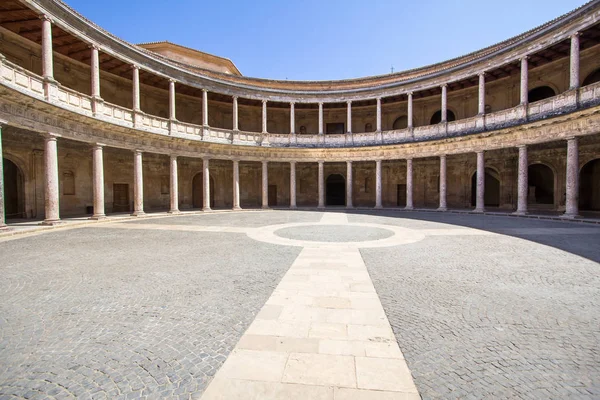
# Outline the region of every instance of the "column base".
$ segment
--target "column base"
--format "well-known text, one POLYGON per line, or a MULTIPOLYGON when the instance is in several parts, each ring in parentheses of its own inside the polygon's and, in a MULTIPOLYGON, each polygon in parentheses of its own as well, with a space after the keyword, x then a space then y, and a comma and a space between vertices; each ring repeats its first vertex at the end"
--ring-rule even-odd
POLYGON ((565 213, 561 215, 560 218, 565 219, 573 219, 580 218, 582 217, 578 214, 574 213, 565 213))
POLYGON ((528 212, 526 211, 520 211, 518 210, 512 213, 512 214, 516 216, 523 216, 528 215, 528 212))
POLYGON ((319 210, 323 210, 326 208, 324 207, 326 206, 321 205, 317 206, 317 209, 319 210))
POLYGON ((438 206, 437 211, 443 211, 441 212, 446 211, 448 210, 447 207, 439 207, 438 206))
POLYGON ((404 210, 414 210, 414 207, 412 206, 406 206, 405 205, 404 210))
POLYGON ((175 215, 177 214, 181 214, 181 211, 178 209, 174 209, 176 210, 170 210, 166 213, 175 215))
POLYGON ((64 222, 59 219, 54 219, 50 220, 46 220, 42 221, 39 225, 48 226, 55 226, 63 223, 64 222))
POLYGON ((131 214, 129 215, 136 217, 140 217, 145 216, 146 213, 143 211, 135 211, 131 214))
POLYGON ((235 206, 231 209, 234 211, 239 211, 243 209, 239 206, 235 206))
POLYGON ((295 205, 290 205, 289 209, 295 210, 296 208, 297 210, 297 206, 295 205))
POLYGON ((107 218, 108 217, 104 214, 100 214, 98 215, 93 215, 90 217, 88 218, 91 220, 102 220, 107 218))
POLYGON ((375 209, 379 209, 377 210, 382 209, 384 208, 380 205, 377 205, 373 208, 375 209))
POLYGON ((472 211, 475 213, 484 213, 485 211, 485 209, 481 208, 476 208, 472 211))
POLYGON ((264 205, 260 208, 265 210, 267 209, 271 209, 270 208, 268 205, 264 205))
POLYGON ((205 207, 201 210, 204 212, 209 212, 213 210, 209 207, 205 207))
POLYGON ((344 208, 349 209, 354 209, 354 206, 352 205, 348 205, 344 208))

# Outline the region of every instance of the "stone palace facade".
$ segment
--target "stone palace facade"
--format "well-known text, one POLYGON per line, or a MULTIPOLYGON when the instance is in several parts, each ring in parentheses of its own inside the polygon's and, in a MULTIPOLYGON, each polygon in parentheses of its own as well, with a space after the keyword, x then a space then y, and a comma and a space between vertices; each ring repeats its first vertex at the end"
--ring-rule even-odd
POLYGON ((0 111, 3 196, 0 200, 0 214, 8 219, 32 218, 52 224, 67 216, 87 215, 98 220, 110 212, 142 215, 148 211, 196 209, 234 209, 260 207, 326 207, 468 209, 478 212, 501 210, 518 213, 560 212, 567 218, 600 211, 600 0, 594 0, 567 14, 516 37, 462 57, 408 71, 358 79, 308 82, 280 81, 243 77, 231 61, 170 43, 129 44, 98 27, 58 0, 4 0, 0 5, 0 111))

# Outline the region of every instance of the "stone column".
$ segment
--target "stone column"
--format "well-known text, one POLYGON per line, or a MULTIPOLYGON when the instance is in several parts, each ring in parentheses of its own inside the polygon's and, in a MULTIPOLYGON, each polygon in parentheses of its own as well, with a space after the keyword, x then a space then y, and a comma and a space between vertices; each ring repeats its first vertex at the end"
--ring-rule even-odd
POLYGON ((134 212, 131 214, 134 216, 142 216, 146 213, 144 211, 143 194, 143 168, 142 151, 136 149, 134 152, 134 212))
POLYGON ((137 65, 133 65, 135 66, 132 66, 133 78, 133 87, 132 91, 133 105, 133 112, 137 112, 141 111, 140 104, 140 89, 139 72, 139 68, 137 65))
POLYGON ((484 204, 485 182, 485 168, 484 151, 477 151, 477 163, 476 182, 477 186, 476 189, 476 205, 475 212, 484 212, 485 210, 484 204))
POLYGON ((353 176, 352 161, 346 161, 347 166, 346 187, 346 208, 350 209, 353 208, 353 176))
MULTIPOLYGON (((203 92, 202 103, 202 112, 203 124, 204 128, 209 126, 208 121, 209 121, 208 116, 208 92, 205 88, 201 91, 203 92)), ((210 206, 209 209, 210 211, 210 206)))
POLYGON ((209 162, 210 158, 204 158, 203 161, 203 211, 211 211, 210 198, 210 183, 209 162))
POLYGON ((580 48, 579 33, 576 33, 571 36, 571 43, 570 66, 570 89, 574 89, 579 88, 580 60, 580 48))
POLYGON ((295 134, 295 104, 296 103, 292 102, 290 104, 290 132, 291 134, 295 134))
POLYGON ((485 113, 485 73, 483 72, 479 74, 478 100, 478 114, 480 115, 484 115, 485 113))
POLYGON ((44 15, 40 17, 42 20, 42 74, 44 79, 52 81, 54 80, 53 71, 53 55, 52 32, 52 21, 49 17, 44 15))
POLYGON ((413 127, 413 92, 409 92, 408 95, 408 99, 407 108, 408 106, 407 113, 407 127, 410 129, 414 128, 413 127))
POLYGON ((239 130, 239 126, 238 107, 238 96, 233 96, 233 128, 234 132, 239 130))
POLYGON ((323 125, 324 127, 323 110, 323 103, 321 102, 318 103, 319 109, 318 114, 319 112, 318 119, 318 133, 319 135, 323 135, 324 134, 324 130, 323 125))
POLYGON ((528 57, 524 56, 521 60, 521 67, 520 90, 520 105, 524 105, 528 104, 528 57))
POLYGON ((104 191, 104 181, 103 158, 103 144, 96 144, 93 148, 92 152, 93 160, 93 214, 91 218, 96 220, 106 218, 105 212, 104 191))
POLYGON ((325 206, 324 180, 324 161, 318 161, 318 208, 324 208, 325 206))
POLYGON ((268 201, 268 161, 264 160, 262 162, 262 208, 265 209, 269 208, 268 201))
POLYGON ((99 48, 95 45, 91 45, 91 60, 90 64, 91 68, 91 94, 93 98, 101 98, 100 85, 100 79, 99 56, 99 48))
POLYGON ((567 155, 566 178, 566 210, 562 217, 569 218, 573 218, 577 217, 579 212, 578 208, 579 192, 579 165, 578 142, 578 137, 572 137, 567 139, 567 155))
POLYGON ((377 98, 376 101, 377 101, 376 110, 376 131, 381 133, 382 129, 382 103, 381 98, 377 98))
POLYGON ((350 101, 347 101, 347 133, 350 134, 352 133, 352 101, 348 100, 350 101))
POLYGON ((170 209, 169 213, 176 214, 180 213, 178 206, 179 201, 178 198, 178 163, 177 156, 171 154, 170 159, 170 209))
POLYGON ((296 201, 296 163, 297 162, 294 161, 290 162, 290 208, 294 210, 297 206, 296 201))
POLYGON ((410 210, 414 209, 413 204, 413 160, 414 159, 410 158, 406 160, 407 164, 406 179, 406 205, 405 209, 410 210))
POLYGON ((382 208, 382 160, 376 160, 376 182, 375 186, 376 190, 376 195, 375 208, 378 209, 382 208))
POLYGON ((241 210, 240 201, 240 191, 239 170, 239 160, 233 160, 233 210, 241 210))
POLYGON ((441 122, 446 124, 447 120, 447 85, 445 84, 441 86, 442 93, 441 94, 441 122))
POLYGON ((439 183, 440 187, 439 194, 439 206, 438 211, 447 211, 447 157, 445 154, 440 156, 440 172, 439 183))
POLYGON ((176 120, 176 109, 175 88, 175 80, 170 78, 169 83, 169 116, 170 120, 176 120))
POLYGON ((2 125, 0 125, 0 230, 8 229, 5 223, 5 213, 4 192, 4 180, 3 167, 2 136, 2 125))
POLYGON ((57 136, 50 134, 45 139, 45 218, 42 224, 47 225, 52 225, 60 221, 59 208, 59 186, 58 163, 57 140, 57 136))
POLYGON ((262 100, 262 132, 263 134, 267 133, 267 100, 262 100))
POLYGON ((523 215, 527 214, 528 209, 528 156, 527 149, 526 145, 519 145, 518 148, 519 155, 518 162, 518 198, 517 209, 515 214, 519 215, 523 215))

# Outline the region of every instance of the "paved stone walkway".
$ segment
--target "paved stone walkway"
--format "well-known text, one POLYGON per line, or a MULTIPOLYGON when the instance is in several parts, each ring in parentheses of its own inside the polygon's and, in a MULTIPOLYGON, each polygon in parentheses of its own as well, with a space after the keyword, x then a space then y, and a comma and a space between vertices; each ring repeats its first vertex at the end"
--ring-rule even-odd
POLYGON ((482 398, 600 398, 600 245, 600 229, 595 225, 463 214, 372 212, 259 211, 142 219, 55 230, 0 239, 0 398, 150 398, 211 399, 216 398, 265 398, 385 399, 482 398))

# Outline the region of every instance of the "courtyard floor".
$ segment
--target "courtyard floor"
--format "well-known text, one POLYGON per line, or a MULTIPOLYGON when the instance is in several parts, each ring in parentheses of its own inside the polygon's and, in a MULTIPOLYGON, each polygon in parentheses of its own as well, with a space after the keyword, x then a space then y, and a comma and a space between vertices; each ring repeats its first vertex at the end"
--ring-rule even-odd
POLYGON ((75 220, 60 229, 42 229, 26 223, 12 229, 19 235, 0 237, 0 399, 95 398, 266 399, 367 399, 600 398, 600 225, 485 215, 382 211, 331 212, 270 210, 160 216, 136 219, 118 218, 91 225, 75 220))

